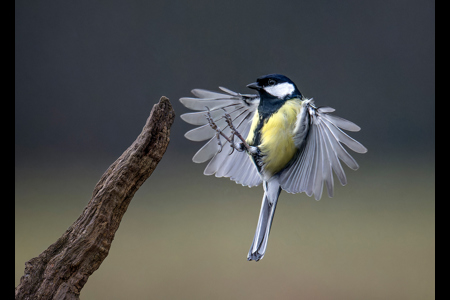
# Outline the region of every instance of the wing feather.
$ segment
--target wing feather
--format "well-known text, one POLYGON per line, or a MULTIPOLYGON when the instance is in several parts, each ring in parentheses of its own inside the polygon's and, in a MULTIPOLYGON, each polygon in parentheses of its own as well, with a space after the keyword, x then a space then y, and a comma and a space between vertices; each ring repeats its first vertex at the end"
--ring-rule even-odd
POLYGON ((205 111, 207 106, 210 110, 211 109, 219 108, 234 104, 239 104, 238 100, 229 99, 225 98, 219 99, 209 99, 187 98, 180 98, 180 101, 183 105, 192 110, 203 111, 205 111))
POLYGON ((321 128, 324 134, 323 139, 324 137, 324 141, 326 144, 327 148, 331 165, 334 172, 337 176, 340 182, 343 186, 347 184, 347 181, 345 173, 339 160, 336 151, 333 147, 330 140, 330 137, 327 131, 323 128, 324 124, 321 124, 321 128))
POLYGON ((331 153, 327 143, 326 140, 326 133, 324 133, 321 125, 320 123, 318 127, 319 135, 322 141, 320 141, 322 149, 322 166, 324 181, 327 188, 328 194, 331 198, 333 196, 334 180, 333 182, 332 167, 331 160, 333 156, 333 153, 331 153))
MULTIPOLYGON (((186 138, 193 141, 203 141, 211 138, 216 135, 216 131, 212 129, 209 124, 206 124, 188 131, 185 135, 186 138)), ((227 135, 231 135, 231 130, 229 129, 224 116, 223 117, 224 112, 223 110, 220 118, 216 119, 215 120, 213 116, 214 121, 219 128, 227 135)), ((246 113, 245 107, 240 106, 233 111, 228 113, 233 120, 240 120, 242 115, 246 113)), ((205 112, 203 113, 205 120, 206 118, 205 112)))
POLYGON ((352 122, 347 120, 333 115, 327 114, 323 114, 323 117, 328 120, 336 126, 345 130, 349 131, 356 132, 360 131, 361 128, 357 125, 352 122))
MULTIPOLYGON (((204 125, 208 123, 208 122, 205 116, 205 111, 199 111, 201 112, 188 113, 181 115, 182 120, 183 120, 188 123, 194 125, 204 125)), ((213 109, 210 109, 211 117, 212 115, 213 119, 217 119, 221 117, 224 113, 223 109, 230 111, 239 106, 235 104, 229 104, 231 105, 226 105, 222 107, 213 109)))
POLYGON ((259 96, 251 94, 242 94, 234 92, 226 88, 220 87, 224 93, 216 92, 200 89, 195 89, 191 92, 198 98, 185 97, 180 99, 181 103, 188 108, 200 112, 188 113, 181 115, 182 119, 190 124, 200 126, 187 132, 184 137, 194 141, 202 141, 209 140, 197 151, 192 160, 197 163, 201 163, 209 161, 204 171, 204 175, 214 175, 220 177, 228 177, 236 182, 245 186, 258 186, 262 181, 252 161, 245 152, 234 151, 230 154, 231 148, 226 140, 220 136, 220 140, 223 147, 221 152, 218 142, 215 131, 210 127, 205 115, 207 106, 210 110, 211 116, 216 124, 226 136, 231 136, 231 130, 225 121, 223 108, 231 116, 234 125, 245 139, 249 132, 253 115, 259 103, 259 96))
MULTIPOLYGON (((297 156, 289 166, 280 173, 280 181, 282 189, 290 193, 295 193, 304 192, 309 196, 314 195, 316 200, 320 200, 325 185, 329 196, 332 197, 334 193, 334 186, 333 171, 342 185, 347 184, 347 178, 340 162, 341 160, 350 168, 355 170, 359 168, 358 164, 342 145, 345 145, 356 153, 363 153, 367 152, 367 148, 341 130, 342 129, 349 131, 359 131, 361 128, 352 122, 329 114, 335 110, 328 107, 315 108, 311 99, 306 99, 305 106, 308 110, 308 114, 307 135, 303 126, 302 131, 295 132, 294 140, 299 148, 297 156)), ((306 119, 296 121, 304 124, 306 119)), ((301 113, 296 118, 305 118, 301 113)))

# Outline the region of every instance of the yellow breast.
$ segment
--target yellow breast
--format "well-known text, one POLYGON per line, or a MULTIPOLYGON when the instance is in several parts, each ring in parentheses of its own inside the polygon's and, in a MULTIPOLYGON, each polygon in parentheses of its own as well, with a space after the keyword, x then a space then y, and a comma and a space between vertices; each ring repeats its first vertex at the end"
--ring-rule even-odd
POLYGON ((262 155, 263 169, 267 176, 271 176, 282 170, 290 161, 296 153, 297 149, 295 146, 293 138, 295 125, 297 116, 301 111, 301 99, 290 99, 280 109, 266 120, 260 120, 259 116, 256 112, 247 141, 250 142, 254 140, 254 129, 258 127, 258 123, 262 121, 264 123, 261 129, 260 145, 256 145, 259 149, 262 155))

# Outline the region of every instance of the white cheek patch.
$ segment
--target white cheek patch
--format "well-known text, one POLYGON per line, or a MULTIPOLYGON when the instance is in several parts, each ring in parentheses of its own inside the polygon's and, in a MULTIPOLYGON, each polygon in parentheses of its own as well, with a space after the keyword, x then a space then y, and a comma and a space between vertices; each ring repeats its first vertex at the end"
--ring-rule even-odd
POLYGON ((285 83, 278 84, 274 86, 269 86, 264 88, 265 91, 274 96, 280 98, 280 99, 292 94, 294 92, 295 88, 293 85, 293 84, 285 82, 285 83))

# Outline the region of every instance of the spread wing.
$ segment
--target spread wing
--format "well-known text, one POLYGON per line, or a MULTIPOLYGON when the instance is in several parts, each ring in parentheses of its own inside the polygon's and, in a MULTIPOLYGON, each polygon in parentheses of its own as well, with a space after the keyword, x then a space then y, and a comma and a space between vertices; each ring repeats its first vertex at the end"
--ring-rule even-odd
POLYGON ((192 93, 198 98, 181 98, 180 102, 189 109, 198 111, 200 112, 187 113, 180 116, 186 122, 190 124, 200 126, 189 131, 185 135, 186 138, 193 141, 207 141, 205 145, 194 155, 193 161, 197 163, 202 163, 210 160, 204 172, 205 176, 215 174, 216 177, 228 177, 237 183, 250 187, 259 185, 262 181, 253 163, 245 151, 241 152, 235 151, 230 155, 231 148, 226 140, 222 137, 220 137, 223 148, 221 152, 215 132, 209 125, 205 115, 206 107, 210 108, 211 115, 214 121, 227 137, 231 135, 231 131, 226 122, 224 116, 224 109, 231 117, 234 125, 244 138, 246 138, 250 130, 252 118, 259 103, 259 96, 251 94, 243 94, 237 93, 225 88, 219 87, 224 93, 215 92, 199 89, 192 90, 192 93))
POLYGON ((364 153, 368 150, 361 144, 342 131, 342 130, 357 132, 361 128, 352 122, 330 114, 335 109, 328 107, 316 108, 313 104, 312 100, 304 100, 304 110, 297 117, 297 123, 295 129, 294 142, 299 149, 298 154, 294 161, 284 170, 280 174, 280 181, 282 189, 290 193, 297 193, 304 192, 309 196, 314 195, 316 200, 321 199, 324 182, 330 197, 332 197, 334 184, 333 179, 333 170, 342 185, 348 183, 340 161, 342 161, 350 168, 354 170, 359 168, 358 164, 342 145, 345 145, 356 153, 364 153))

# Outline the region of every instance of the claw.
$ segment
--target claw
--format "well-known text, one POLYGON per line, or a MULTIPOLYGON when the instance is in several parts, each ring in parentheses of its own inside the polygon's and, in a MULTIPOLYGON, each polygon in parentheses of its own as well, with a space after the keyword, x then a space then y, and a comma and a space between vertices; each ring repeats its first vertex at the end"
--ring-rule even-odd
POLYGON ((232 131, 233 135, 236 131, 236 130, 233 124, 232 123, 232 119, 231 117, 224 108, 221 109, 223 109, 225 113, 224 115, 226 122, 232 131))
POLYGON ((228 155, 230 155, 234 152, 235 148, 234 145, 230 144, 231 145, 231 149, 232 149, 228 155))
POLYGON ((231 142, 230 141, 230 145, 232 149, 230 153, 228 154, 231 155, 233 153, 236 148, 235 147, 234 139, 235 135, 235 131, 232 130, 231 134, 232 132, 232 134, 230 138, 231 142))
POLYGON ((220 140, 220 135, 217 131, 216 133, 216 137, 218 141, 218 145, 220 148, 218 152, 218 153, 222 152, 223 148, 223 146, 220 140))

